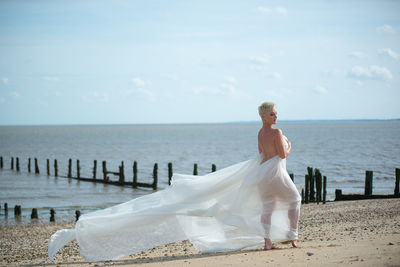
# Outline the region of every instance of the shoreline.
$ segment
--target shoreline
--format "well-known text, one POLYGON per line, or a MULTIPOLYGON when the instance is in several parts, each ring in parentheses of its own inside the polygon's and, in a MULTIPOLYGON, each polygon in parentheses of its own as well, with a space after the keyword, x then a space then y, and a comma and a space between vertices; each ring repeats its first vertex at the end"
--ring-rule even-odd
POLYGON ((400 199, 375 199, 367 200, 328 202, 324 205, 314 203, 302 205, 299 228, 299 249, 293 248, 287 243, 277 243, 279 249, 269 251, 253 250, 217 253, 198 253, 187 240, 157 247, 119 260, 93 263, 85 263, 79 252, 79 248, 75 241, 68 244, 58 252, 55 258, 59 264, 53 265, 47 257, 47 248, 48 240, 53 233, 60 229, 73 227, 75 222, 35 223, 0 227, 0 249, 2 253, 1 265, 13 266, 18 265, 55 266, 104 266, 113 265, 136 266, 140 265, 151 266, 235 266, 248 265, 263 266, 267 263, 284 266, 291 265, 297 265, 320 266, 323 261, 325 266, 350 265, 358 266, 380 265, 399 266, 400 260, 400 199))

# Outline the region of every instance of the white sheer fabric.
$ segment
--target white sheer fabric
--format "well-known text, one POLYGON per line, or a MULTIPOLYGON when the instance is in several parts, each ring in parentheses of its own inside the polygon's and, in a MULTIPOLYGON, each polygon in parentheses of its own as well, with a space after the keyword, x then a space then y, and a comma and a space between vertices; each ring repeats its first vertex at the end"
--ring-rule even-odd
POLYGON ((115 259, 142 251, 160 245, 187 239, 201 252, 226 251, 255 248, 263 244, 264 237, 269 237, 272 241, 297 240, 297 225, 300 209, 301 198, 286 170, 286 160, 276 156, 263 163, 261 155, 254 159, 242 162, 203 176, 174 174, 171 186, 164 190, 137 198, 125 203, 81 216, 74 229, 57 231, 50 239, 48 253, 51 260, 60 248, 75 238, 80 246, 82 256, 89 262, 115 259))

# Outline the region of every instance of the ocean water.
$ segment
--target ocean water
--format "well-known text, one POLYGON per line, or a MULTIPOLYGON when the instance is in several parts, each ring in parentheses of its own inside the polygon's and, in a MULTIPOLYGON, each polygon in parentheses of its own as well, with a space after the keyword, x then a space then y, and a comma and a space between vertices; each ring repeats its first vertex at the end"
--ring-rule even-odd
MULTIPOLYGON (((114 186, 81 181, 53 176, 53 160, 58 159, 59 176, 67 176, 68 158, 73 160, 73 176, 76 176, 75 161, 80 159, 81 177, 92 177, 93 160, 97 160, 97 176, 101 177, 101 160, 107 160, 107 169, 117 171, 121 161, 124 161, 126 181, 132 181, 133 173, 132 169, 133 161, 138 161, 138 178, 140 182, 150 182, 154 163, 158 163, 159 183, 159 191, 168 186, 168 162, 172 162, 174 172, 192 174, 194 162, 198 164, 199 175, 210 173, 212 163, 219 169, 257 156, 257 134, 261 124, 256 122, 250 123, 153 125, 90 125, 68 126, 0 126, 0 154, 4 161, 4 167, 0 172, 0 225, 29 222, 32 208, 38 208, 41 220, 48 221, 50 207, 56 210, 56 220, 72 220, 76 209, 83 213, 121 203, 153 191, 149 189, 114 186), (41 174, 27 173, 28 158, 34 158, 38 158, 41 174), (21 171, 10 170, 11 157, 19 157, 20 161, 21 171), (22 218, 14 218, 13 209, 15 205, 22 205, 22 218), (46 158, 51 160, 51 176, 46 176, 46 158), (8 216, 4 215, 4 203, 8 203, 9 211, 8 216)), ((295 175, 294 181, 300 191, 304 184, 304 177, 308 166, 320 169, 323 175, 327 176, 327 187, 328 199, 333 199, 335 189, 342 189, 344 193, 362 193, 364 189, 365 170, 374 171, 373 194, 393 194, 395 179, 395 167, 400 168, 400 120, 385 121, 289 121, 281 122, 277 125, 292 142, 292 151, 287 160, 287 171, 295 175)))

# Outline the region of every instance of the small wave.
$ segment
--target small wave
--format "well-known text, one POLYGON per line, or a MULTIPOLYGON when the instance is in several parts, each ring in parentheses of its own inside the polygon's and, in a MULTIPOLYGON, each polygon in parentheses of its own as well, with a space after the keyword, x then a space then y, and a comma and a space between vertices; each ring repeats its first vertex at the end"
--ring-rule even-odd
POLYGON ((349 179, 347 180, 329 180, 329 183, 337 184, 348 183, 364 183, 364 181, 357 180, 353 179, 349 179))
POLYGON ((385 180, 383 181, 395 180, 395 178, 393 177, 376 177, 377 180, 385 180))

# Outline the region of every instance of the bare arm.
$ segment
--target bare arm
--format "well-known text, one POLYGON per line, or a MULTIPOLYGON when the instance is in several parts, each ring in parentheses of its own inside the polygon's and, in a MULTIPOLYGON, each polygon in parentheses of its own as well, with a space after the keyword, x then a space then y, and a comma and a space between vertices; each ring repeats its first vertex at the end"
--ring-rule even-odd
POLYGON ((261 142, 260 143, 261 135, 259 131, 258 136, 258 149, 259 153, 262 153, 262 149, 261 142))
POLYGON ((279 129, 276 130, 276 131, 274 143, 279 156, 279 157, 283 159, 287 157, 290 153, 291 148, 291 144, 288 140, 288 147, 286 150, 285 145, 286 140, 285 140, 281 130, 279 129))

